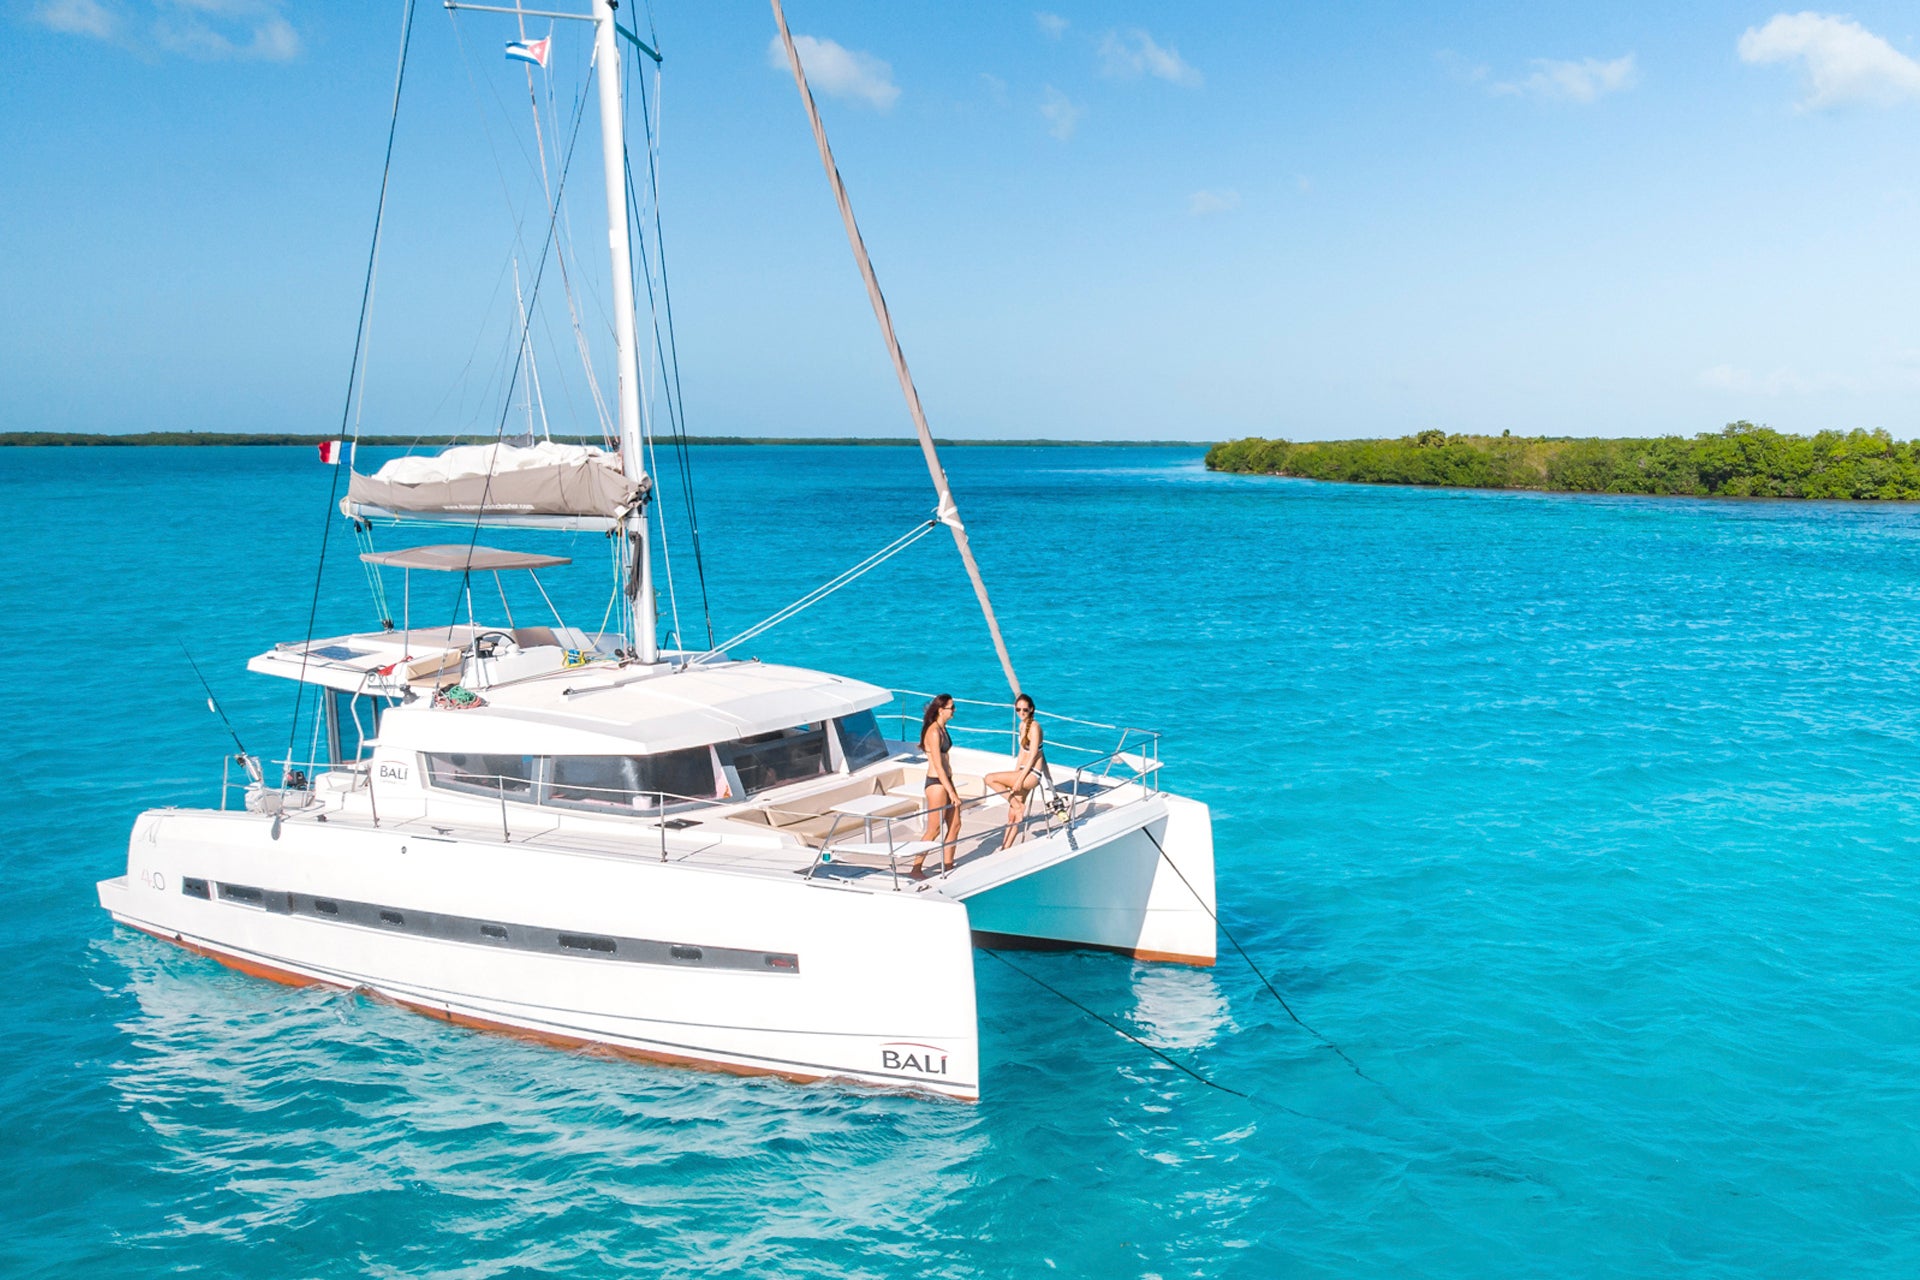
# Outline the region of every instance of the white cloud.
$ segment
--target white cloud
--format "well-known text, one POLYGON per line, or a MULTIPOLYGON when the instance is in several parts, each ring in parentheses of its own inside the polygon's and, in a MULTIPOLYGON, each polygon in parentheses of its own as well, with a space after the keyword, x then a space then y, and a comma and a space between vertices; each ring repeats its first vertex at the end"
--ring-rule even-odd
POLYGON ((1235 189, 1197 190, 1188 199, 1188 212, 1194 216, 1203 216, 1230 211, 1239 208, 1242 199, 1235 189))
POLYGON ((1201 73, 1182 59, 1177 50, 1157 44, 1146 31, 1135 28, 1124 34, 1114 31, 1107 32, 1098 49, 1103 73, 1116 78, 1137 78, 1143 74, 1195 88, 1204 82, 1201 73))
POLYGON ((1619 58, 1607 61, 1591 58, 1574 61, 1535 59, 1531 64, 1534 70, 1520 81, 1496 83, 1490 87, 1495 94, 1527 96, 1539 99, 1590 103, 1607 94, 1632 88, 1639 81, 1635 55, 1630 53, 1619 58))
POLYGON ((1072 137, 1080 120, 1085 116, 1085 108, 1075 103, 1059 90, 1050 85, 1046 87, 1039 113, 1048 121, 1048 131, 1057 139, 1064 142, 1072 137))
POLYGON ((1856 103, 1885 106, 1920 97, 1920 65, 1850 18, 1809 12, 1776 15, 1763 26, 1746 30, 1738 40, 1738 56, 1748 64, 1800 62, 1808 83, 1808 93, 1799 106, 1811 111, 1856 103))
POLYGON ((1008 85, 1004 79, 990 72, 981 72, 980 77, 983 86, 990 100, 998 105, 1005 105, 1008 101, 1008 85))
MULTIPOLYGON (((832 40, 799 34, 794 37, 794 43, 809 82, 814 89, 829 96, 865 102, 880 111, 889 110, 899 98, 900 90, 893 81, 890 64, 865 53, 849 50, 832 40)), ((768 64, 776 70, 790 71, 785 48, 779 37, 775 35, 768 46, 768 64)))
POLYGON ((56 31, 102 39, 112 38, 117 28, 116 16, 97 0, 44 0, 32 10, 31 17, 38 23, 56 31))
POLYGON ((144 53, 164 51, 204 60, 241 60, 288 61, 301 53, 300 36, 283 13, 283 0, 44 0, 31 12, 34 20, 52 29, 117 43, 144 53))
POLYGON ((1034 16, 1039 29, 1048 38, 1056 40, 1061 38, 1070 25, 1069 20, 1061 15, 1039 10, 1034 16))

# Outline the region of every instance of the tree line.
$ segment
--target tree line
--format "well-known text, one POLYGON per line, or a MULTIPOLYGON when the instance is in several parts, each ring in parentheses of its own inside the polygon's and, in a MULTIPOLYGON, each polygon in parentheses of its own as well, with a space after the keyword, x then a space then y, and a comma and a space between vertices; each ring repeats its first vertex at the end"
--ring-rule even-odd
POLYGON ((1810 436, 1790 435, 1740 420, 1716 432, 1643 438, 1570 438, 1452 435, 1432 429, 1396 439, 1305 442, 1249 438, 1214 445, 1205 456, 1210 470, 1362 483, 1624 494, 1890 500, 1920 500, 1920 443, 1895 441, 1885 430, 1823 431, 1810 436))

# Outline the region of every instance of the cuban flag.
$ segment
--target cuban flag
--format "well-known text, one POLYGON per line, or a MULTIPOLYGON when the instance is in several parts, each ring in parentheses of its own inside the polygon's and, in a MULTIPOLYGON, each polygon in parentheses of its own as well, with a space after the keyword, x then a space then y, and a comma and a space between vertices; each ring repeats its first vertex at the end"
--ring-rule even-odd
POLYGON ((549 37, 533 41, 511 41, 506 44, 505 55, 509 60, 519 60, 535 64, 545 69, 550 42, 549 37))
POLYGON ((342 441, 335 439, 318 441, 319 460, 324 464, 337 464, 340 459, 342 441))

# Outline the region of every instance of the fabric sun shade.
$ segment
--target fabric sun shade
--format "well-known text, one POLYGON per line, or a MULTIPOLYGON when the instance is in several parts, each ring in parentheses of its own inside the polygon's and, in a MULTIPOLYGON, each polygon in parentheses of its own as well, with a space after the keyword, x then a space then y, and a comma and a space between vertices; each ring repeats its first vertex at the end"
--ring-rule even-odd
POLYGON ((624 515, 640 497, 641 486, 623 474, 618 457, 598 447, 544 442, 530 446, 504 444, 452 447, 435 456, 409 456, 390 461, 370 475, 352 474, 347 502, 412 515, 590 516, 612 519, 624 515))

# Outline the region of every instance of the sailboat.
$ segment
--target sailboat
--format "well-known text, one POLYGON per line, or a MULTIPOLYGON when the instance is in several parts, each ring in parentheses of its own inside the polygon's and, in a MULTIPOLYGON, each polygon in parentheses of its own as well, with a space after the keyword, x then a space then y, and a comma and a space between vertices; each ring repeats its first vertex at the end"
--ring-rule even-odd
MULTIPOLYGON (((982 1081, 974 975, 975 945, 1097 947, 1149 961, 1212 964, 1216 931, 1210 814, 1203 804, 1162 789, 1159 733, 1057 716, 1044 781, 1019 818, 985 776, 1013 766, 1006 704, 962 702, 950 759, 962 819, 951 870, 929 828, 920 699, 848 676, 732 656, 741 638, 704 648, 663 642, 653 582, 654 541, 663 536, 646 461, 624 131, 622 40, 659 59, 608 0, 585 11, 540 17, 591 22, 610 246, 618 448, 500 440, 352 471, 340 511, 354 528, 456 526, 456 538, 359 554, 378 584, 400 575, 402 607, 373 630, 278 643, 248 662, 249 671, 294 681, 316 701, 312 757, 285 759, 276 785, 246 753, 228 757, 219 808, 147 810, 132 825, 125 874, 98 883, 99 901, 115 921, 266 979, 363 991, 446 1021, 663 1062, 978 1099, 982 1081), (541 580, 569 557, 481 544, 484 529, 606 532, 622 572, 620 625, 586 630, 561 618, 541 580), (464 619, 416 618, 413 578, 462 582, 464 619)), ((979 597, 1011 694, 1019 687, 778 1, 773 15, 935 484, 935 512, 911 538, 948 528, 979 597)), ((448 3, 448 8, 527 18, 517 7, 448 3)))

